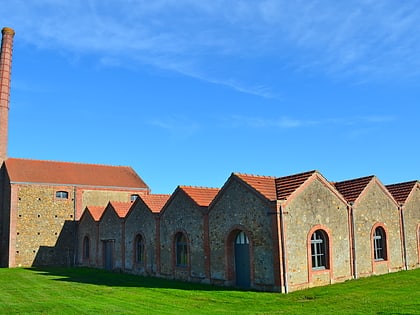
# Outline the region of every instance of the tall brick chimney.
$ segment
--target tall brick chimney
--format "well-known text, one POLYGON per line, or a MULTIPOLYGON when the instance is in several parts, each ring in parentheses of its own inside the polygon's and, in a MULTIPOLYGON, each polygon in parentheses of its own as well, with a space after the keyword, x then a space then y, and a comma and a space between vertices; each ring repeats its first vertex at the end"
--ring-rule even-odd
POLYGON ((13 29, 5 27, 2 30, 2 38, 0 54, 0 166, 7 157, 8 135, 8 117, 10 97, 11 66, 12 61, 12 57, 13 39, 15 33, 13 29))

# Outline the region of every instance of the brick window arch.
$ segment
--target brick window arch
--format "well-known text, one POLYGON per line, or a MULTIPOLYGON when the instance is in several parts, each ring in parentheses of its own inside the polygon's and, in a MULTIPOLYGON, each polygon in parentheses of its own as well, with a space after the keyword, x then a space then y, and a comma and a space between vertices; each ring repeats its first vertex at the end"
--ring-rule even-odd
POLYGON ((135 238, 134 246, 135 246, 134 250, 135 254, 135 263, 138 264, 143 265, 145 261, 145 244, 144 237, 140 234, 138 234, 135 238))
POLYGON ((178 232, 175 236, 175 262, 176 266, 181 267, 187 267, 188 265, 189 257, 188 246, 188 242, 187 238, 185 234, 181 232, 178 232))
POLYGON ((374 229, 372 238, 373 244, 373 252, 374 260, 377 261, 382 261, 387 260, 387 245, 386 234, 385 230, 382 226, 378 226, 374 229))
POLYGON ((329 238, 327 233, 323 229, 318 229, 311 234, 310 243, 311 263, 312 269, 316 270, 329 269, 329 238))

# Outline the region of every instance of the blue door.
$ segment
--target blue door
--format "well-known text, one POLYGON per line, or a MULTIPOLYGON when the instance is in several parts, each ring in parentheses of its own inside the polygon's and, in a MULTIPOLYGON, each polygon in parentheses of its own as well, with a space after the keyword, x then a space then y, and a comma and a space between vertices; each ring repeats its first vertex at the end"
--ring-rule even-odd
POLYGON ((239 232, 235 239, 234 250, 235 267, 236 283, 237 286, 245 288, 249 288, 251 283, 250 270, 250 255, 249 240, 244 232, 239 232))

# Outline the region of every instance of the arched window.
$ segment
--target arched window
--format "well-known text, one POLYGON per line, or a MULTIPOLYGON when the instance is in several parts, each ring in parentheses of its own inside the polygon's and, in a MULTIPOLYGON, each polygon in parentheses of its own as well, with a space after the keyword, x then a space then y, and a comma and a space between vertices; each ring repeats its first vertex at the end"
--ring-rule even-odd
POLYGON ((90 255, 90 241, 88 236, 85 236, 83 240, 83 257, 84 259, 88 259, 90 255))
POLYGON ((135 262, 138 264, 144 264, 145 257, 144 256, 145 250, 145 246, 143 237, 141 235, 137 235, 135 241, 135 262))
POLYGON ((187 240, 186 236, 182 233, 177 233, 175 239, 176 262, 176 266, 179 266, 184 267, 188 265, 188 247, 187 240))
POLYGON ((312 269, 328 269, 329 256, 328 249, 328 237, 326 233, 322 230, 316 230, 311 237, 311 253, 312 269))
POLYGON ((374 231, 373 238, 374 258, 375 261, 379 261, 388 259, 387 258, 386 243, 386 235, 384 229, 381 227, 377 227, 374 231))

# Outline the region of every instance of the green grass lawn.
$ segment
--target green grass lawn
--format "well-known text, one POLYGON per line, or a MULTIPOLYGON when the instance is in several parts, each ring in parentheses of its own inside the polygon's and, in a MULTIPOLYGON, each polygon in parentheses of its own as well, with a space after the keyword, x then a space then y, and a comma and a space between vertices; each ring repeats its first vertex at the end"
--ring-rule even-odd
POLYGON ((224 288, 122 274, 108 272, 101 270, 78 268, 65 269, 59 268, 35 269, 18 269, 0 269, 0 314, 7 314, 338 314, 420 314, 420 269, 361 279, 334 285, 295 292, 287 294, 241 291, 224 288))

